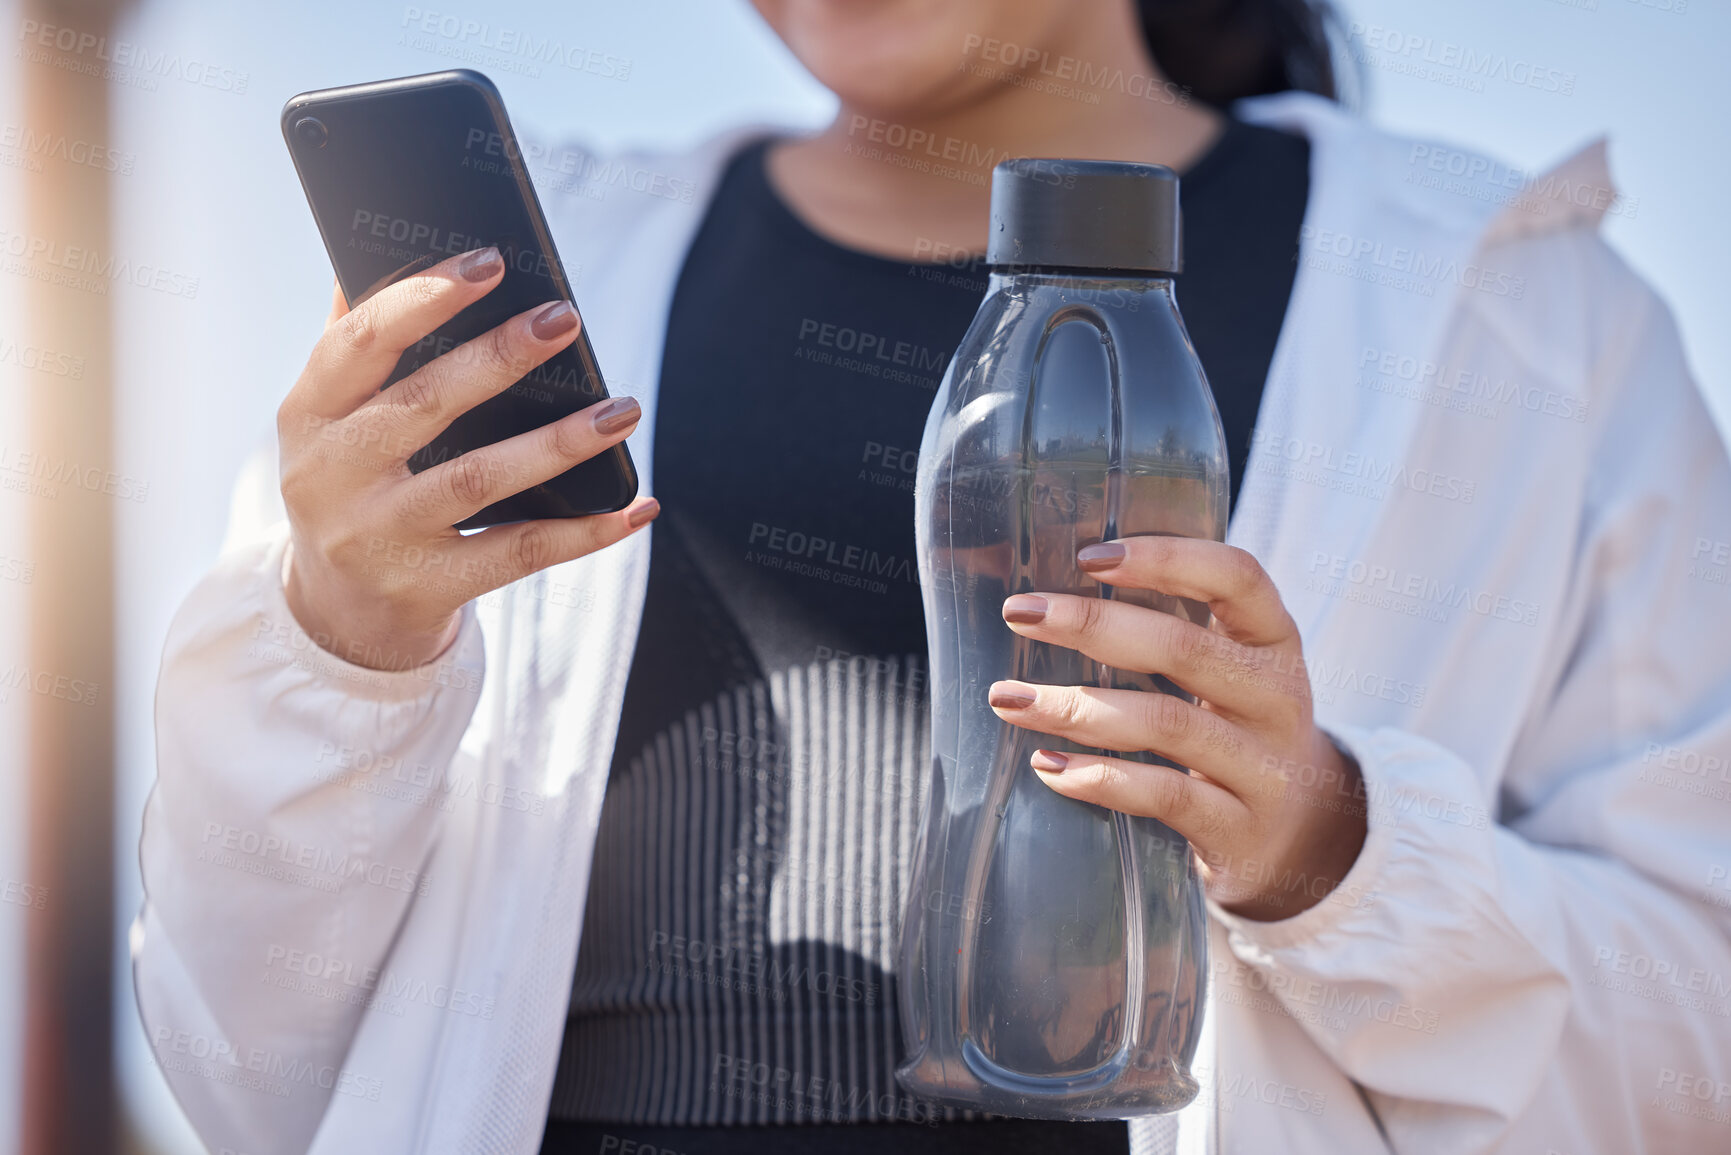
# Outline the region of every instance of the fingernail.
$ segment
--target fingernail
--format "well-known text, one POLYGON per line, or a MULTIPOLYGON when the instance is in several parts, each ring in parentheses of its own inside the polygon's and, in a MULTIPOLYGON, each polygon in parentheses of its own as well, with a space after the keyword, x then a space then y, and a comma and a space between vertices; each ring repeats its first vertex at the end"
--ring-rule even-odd
POLYGON ((660 507, 658 501, 650 498, 646 503, 632 510, 628 517, 628 525, 632 528, 638 528, 652 520, 659 513, 660 507))
POLYGON ((549 341, 563 335, 576 327, 578 320, 577 313, 568 301, 558 301, 545 307, 532 319, 530 327, 533 335, 539 340, 549 341))
POLYGON ((1005 599, 1001 614, 1006 622, 1021 624, 1037 624, 1043 621, 1047 614, 1049 606, 1046 598, 1033 594, 1018 594, 1005 599))
POLYGON ((1030 762, 1035 769, 1048 772, 1061 772, 1066 769, 1069 761, 1064 754, 1053 751, 1038 749, 1031 755, 1030 762))
POLYGON ((460 263, 458 271, 463 278, 471 282, 485 281, 498 273, 503 267, 502 257, 495 246, 467 253, 460 263))
POLYGON ((1034 704, 1036 697, 1034 689, 1022 683, 1014 681, 1003 681, 994 684, 990 689, 988 695, 989 704, 995 708, 1010 709, 1024 709, 1034 704))
POLYGON ((603 435, 610 435, 633 424, 639 420, 641 413, 640 404, 632 397, 621 397, 609 400, 596 411, 593 420, 593 426, 596 432, 603 435))
POLYGON ((1091 572, 1109 569, 1119 564, 1126 555, 1127 551, 1124 545, 1114 542, 1103 542, 1085 547, 1078 552, 1077 560, 1081 569, 1091 572))

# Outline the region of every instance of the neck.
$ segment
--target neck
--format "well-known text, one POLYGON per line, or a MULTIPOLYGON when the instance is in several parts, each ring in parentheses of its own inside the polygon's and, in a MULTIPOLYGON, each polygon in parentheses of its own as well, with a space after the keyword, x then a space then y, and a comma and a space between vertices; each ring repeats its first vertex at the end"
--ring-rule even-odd
MULTIPOLYGON (((964 94, 947 102, 938 99, 916 113, 895 113, 843 103, 834 121, 819 135, 779 146, 770 156, 770 175, 779 192, 812 228, 847 246, 901 259, 930 259, 934 253, 982 252, 987 236, 991 168, 1001 160, 1018 156, 1088 158, 1156 163, 1183 170, 1207 150, 1219 132, 1223 118, 1167 82, 1147 55, 1138 29, 1098 20, 1072 24, 1066 40, 1031 58, 1009 62, 983 45, 972 47, 958 68, 958 86, 964 94)), ((1102 11, 1133 17, 1132 5, 1100 5, 1102 11)))

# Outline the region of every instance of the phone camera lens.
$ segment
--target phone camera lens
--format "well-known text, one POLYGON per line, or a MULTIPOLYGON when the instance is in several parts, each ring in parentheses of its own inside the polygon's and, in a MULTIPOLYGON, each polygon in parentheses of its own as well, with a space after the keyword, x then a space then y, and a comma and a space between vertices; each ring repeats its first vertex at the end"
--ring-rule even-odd
POLYGON ((298 138, 306 145, 313 148, 324 148, 328 139, 328 132, 324 124, 314 117, 303 117, 295 123, 294 130, 298 138))

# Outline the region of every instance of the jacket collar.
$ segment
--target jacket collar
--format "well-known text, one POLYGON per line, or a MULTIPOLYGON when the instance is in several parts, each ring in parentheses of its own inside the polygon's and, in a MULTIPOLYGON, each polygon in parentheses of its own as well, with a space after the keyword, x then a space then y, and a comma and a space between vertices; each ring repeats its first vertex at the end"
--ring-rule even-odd
MULTIPOLYGON (((1435 361, 1452 319, 1470 294, 1522 297, 1531 288, 1497 256, 1497 245, 1516 238, 1597 224, 1605 209, 1577 204, 1582 188, 1611 190, 1602 141, 1590 145, 1547 174, 1531 179, 1478 154, 1397 137, 1312 94, 1289 93, 1240 102, 1233 110, 1245 119, 1301 134, 1311 143, 1311 187, 1295 258, 1299 266, 1269 375, 1228 540, 1254 553, 1276 577, 1302 573, 1303 557, 1322 540, 1337 552, 1358 557, 1377 533, 1390 503, 1340 502, 1326 486, 1287 479, 1289 470, 1363 451, 1398 463, 1407 456, 1427 407, 1387 402, 1355 382, 1371 350, 1435 361), (1457 169, 1461 176, 1432 181, 1439 160, 1444 176, 1457 169)), ((1290 606, 1306 638, 1321 630, 1341 604, 1336 598, 1290 606)))

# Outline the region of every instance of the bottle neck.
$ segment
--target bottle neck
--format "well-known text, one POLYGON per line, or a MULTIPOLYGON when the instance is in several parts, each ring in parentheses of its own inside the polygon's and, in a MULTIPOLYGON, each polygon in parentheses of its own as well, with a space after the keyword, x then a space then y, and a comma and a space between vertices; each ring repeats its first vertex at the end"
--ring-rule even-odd
POLYGON ((988 294, 1004 291, 1017 294, 1027 294, 1043 289, 1053 289, 1069 292, 1097 292, 1109 290, 1121 292, 1158 293, 1168 298, 1174 298, 1174 278, 1172 274, 1105 270, 1088 270, 1018 267, 995 267, 990 271, 987 289, 988 294))

